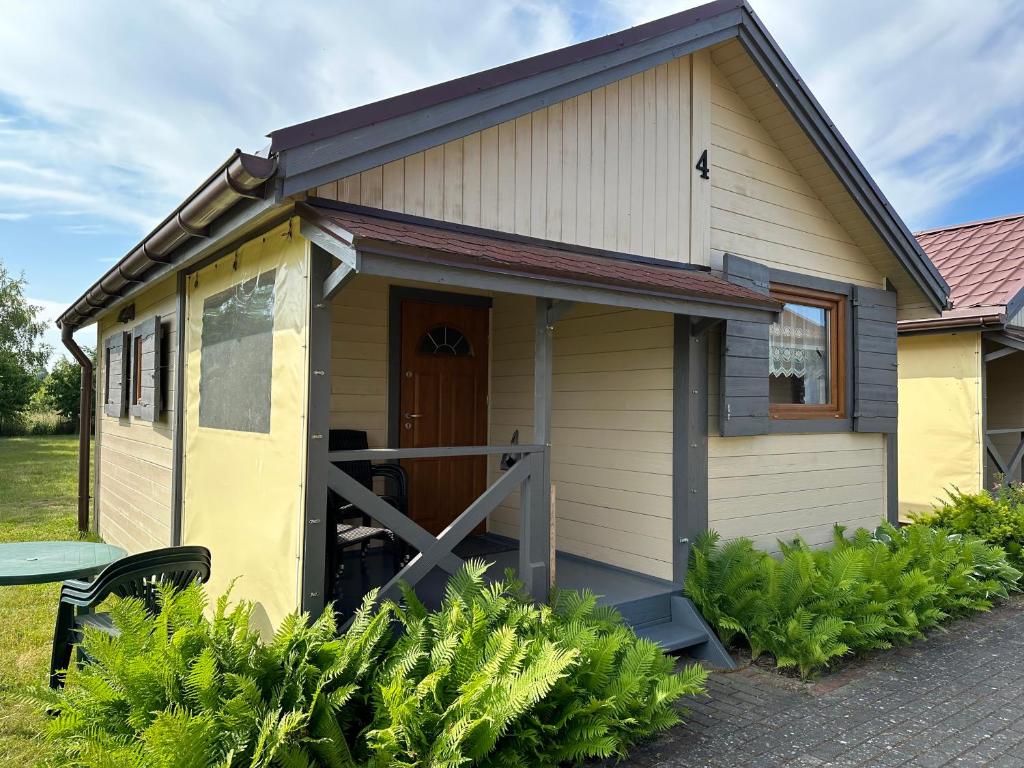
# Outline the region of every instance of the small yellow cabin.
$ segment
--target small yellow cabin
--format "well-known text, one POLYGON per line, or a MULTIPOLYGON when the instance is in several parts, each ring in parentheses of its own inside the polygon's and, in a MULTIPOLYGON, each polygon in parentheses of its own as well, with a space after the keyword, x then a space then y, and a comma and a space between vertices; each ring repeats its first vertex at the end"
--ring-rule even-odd
POLYGON ((713 655, 716 643, 682 594, 691 541, 709 528, 766 545, 800 536, 816 546, 830 541, 834 525, 871 526, 896 514, 897 319, 936 315, 946 304, 947 287, 747 4, 719 1, 599 39, 273 132, 267 153, 236 153, 62 316, 65 337, 94 322, 98 339, 95 524, 105 538, 132 551, 189 542, 212 549, 215 591, 237 577, 236 594, 257 601, 268 627, 293 610, 349 609, 373 585, 390 592, 402 578, 430 597, 467 557, 511 567, 538 600, 554 585, 591 588, 662 645, 713 655))
POLYGON ((951 488, 973 493, 1005 482, 1022 482, 1021 468, 1024 457, 1024 398, 1021 387, 1024 373, 1024 325, 1024 214, 918 233, 920 243, 951 286, 952 308, 933 318, 908 319, 899 323, 899 355, 900 513, 905 516, 930 510, 951 488))

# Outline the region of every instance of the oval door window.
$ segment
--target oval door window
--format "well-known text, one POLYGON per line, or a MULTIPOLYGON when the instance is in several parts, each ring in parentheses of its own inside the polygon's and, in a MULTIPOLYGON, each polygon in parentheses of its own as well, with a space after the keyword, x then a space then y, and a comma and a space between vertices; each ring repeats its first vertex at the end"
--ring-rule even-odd
POLYGON ((470 344, 463 334, 456 329, 449 326, 441 325, 432 328, 423 336, 419 348, 420 354, 435 356, 466 357, 472 356, 472 349, 470 344))

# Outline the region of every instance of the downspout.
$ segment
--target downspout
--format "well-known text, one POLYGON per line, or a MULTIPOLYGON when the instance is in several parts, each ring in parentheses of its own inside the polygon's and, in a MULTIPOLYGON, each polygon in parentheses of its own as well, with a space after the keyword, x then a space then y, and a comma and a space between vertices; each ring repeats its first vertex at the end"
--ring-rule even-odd
POLYGON ((92 405, 93 362, 74 340, 72 326, 65 324, 62 327, 62 342, 79 364, 81 368, 79 431, 78 496, 78 529, 80 533, 87 533, 89 529, 90 442, 92 405))

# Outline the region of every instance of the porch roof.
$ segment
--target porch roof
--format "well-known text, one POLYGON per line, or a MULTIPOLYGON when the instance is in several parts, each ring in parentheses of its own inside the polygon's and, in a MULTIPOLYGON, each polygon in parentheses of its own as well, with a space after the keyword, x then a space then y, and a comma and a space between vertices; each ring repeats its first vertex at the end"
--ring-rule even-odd
POLYGON ((501 275, 605 289, 654 297, 658 296, 778 312, 782 304, 764 294, 730 282, 704 268, 688 264, 605 251, 559 242, 522 237, 498 231, 452 224, 436 220, 389 213, 330 201, 316 201, 299 206, 301 217, 361 253, 376 254, 432 264, 471 268, 501 275))

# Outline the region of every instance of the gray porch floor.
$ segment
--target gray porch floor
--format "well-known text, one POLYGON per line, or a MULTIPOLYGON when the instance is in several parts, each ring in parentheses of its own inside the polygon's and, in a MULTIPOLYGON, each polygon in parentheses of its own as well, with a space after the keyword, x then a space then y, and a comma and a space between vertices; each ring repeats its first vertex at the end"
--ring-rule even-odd
MULTIPOLYGON (((558 588, 577 590, 587 589, 597 595, 601 604, 615 606, 629 623, 637 627, 669 620, 671 616, 670 596, 683 593, 680 585, 567 553, 558 552, 556 558, 556 578, 558 588)), ((464 559, 477 558, 492 564, 487 576, 496 580, 502 577, 507 568, 517 569, 518 561, 517 541, 485 535, 467 541, 455 549, 464 559)), ((434 606, 440 603, 448 577, 443 570, 435 568, 417 585, 416 592, 427 605, 434 606)), ((370 586, 382 584, 390 574, 391 559, 376 552, 369 552, 366 561, 366 575, 370 586)), ((358 590, 356 578, 345 578, 342 587, 349 586, 348 593, 341 606, 344 612, 355 595, 351 592, 358 590)), ((359 574, 360 567, 354 553, 345 558, 347 574, 359 574)))

